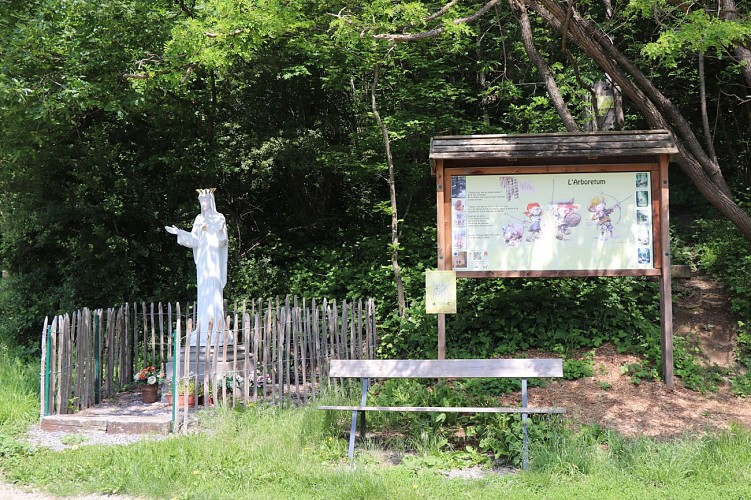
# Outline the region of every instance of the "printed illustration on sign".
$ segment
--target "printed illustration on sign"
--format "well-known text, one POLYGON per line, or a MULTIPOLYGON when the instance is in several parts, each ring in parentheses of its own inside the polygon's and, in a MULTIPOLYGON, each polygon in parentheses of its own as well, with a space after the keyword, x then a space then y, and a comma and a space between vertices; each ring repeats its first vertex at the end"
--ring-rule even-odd
POLYGON ((527 270, 643 269, 653 267, 653 240, 651 202, 651 178, 649 172, 587 172, 552 174, 451 176, 452 267, 456 270, 487 270, 494 271, 527 270))

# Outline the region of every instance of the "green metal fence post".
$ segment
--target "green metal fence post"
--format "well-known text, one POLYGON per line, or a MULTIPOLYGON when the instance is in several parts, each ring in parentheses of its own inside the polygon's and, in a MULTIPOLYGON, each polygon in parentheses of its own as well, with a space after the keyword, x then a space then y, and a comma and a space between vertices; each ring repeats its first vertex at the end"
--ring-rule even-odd
POLYGON ((100 326, 98 313, 94 317, 94 351, 95 349, 94 358, 95 363, 94 386, 94 398, 95 404, 100 404, 101 366, 100 339, 100 326))
POLYGON ((45 360, 45 382, 44 405, 44 416, 50 416, 50 393, 51 371, 51 350, 49 347, 51 344, 51 339, 52 325, 48 326, 46 334, 47 338, 46 342, 47 346, 45 360))
POLYGON ((178 355, 178 347, 177 328, 172 332, 173 338, 173 347, 174 351, 173 356, 173 371, 171 384, 172 402, 172 432, 176 434, 177 428, 177 419, 176 412, 178 399, 177 394, 177 375, 178 371, 177 366, 179 360, 178 355))

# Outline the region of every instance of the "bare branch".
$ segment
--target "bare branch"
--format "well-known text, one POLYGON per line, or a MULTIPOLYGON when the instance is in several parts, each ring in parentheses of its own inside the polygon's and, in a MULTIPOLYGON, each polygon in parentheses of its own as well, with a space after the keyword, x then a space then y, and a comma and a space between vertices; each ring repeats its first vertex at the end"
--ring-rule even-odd
MULTIPOLYGON (((435 37, 445 32, 445 27, 440 27, 438 28, 418 33, 406 34, 375 34, 373 38, 393 41, 396 43, 407 41, 412 41, 422 39, 435 37)), ((454 20, 452 24, 457 25, 474 22, 477 19, 486 13, 497 4, 498 0, 491 0, 480 9, 471 15, 466 17, 454 20)))
POLYGON ((414 41, 427 38, 433 38, 441 34, 445 31, 445 28, 438 28, 433 30, 412 34, 377 34, 373 37, 377 39, 389 40, 397 43, 407 41, 414 41))
POLYGON ((187 66, 184 76, 181 80, 181 84, 186 82, 193 70, 196 64, 192 63, 187 66))
POLYGON ((729 93, 721 90, 720 94, 736 99, 738 105, 741 105, 746 103, 751 102, 751 97, 750 99, 747 95, 746 97, 742 97, 734 93, 729 93))
POLYGON ((353 25, 354 23, 349 17, 348 15, 343 14, 343 13, 346 9, 347 8, 342 8, 337 14, 329 13, 327 15, 334 17, 343 21, 347 23, 348 24, 353 25))
POLYGON ((190 17, 194 17, 194 13, 191 8, 187 7, 187 6, 184 1, 185 0, 178 0, 178 5, 179 3, 180 8, 184 13, 190 17))
POLYGON ((150 63, 157 63, 162 61, 163 60, 161 56, 154 54, 146 54, 149 56, 145 58, 137 61, 136 60, 136 65, 138 69, 141 69, 145 64, 150 63))
POLYGON ((388 168, 388 182, 390 195, 391 217, 392 255, 392 265, 397 291, 398 310, 400 318, 404 318, 406 307, 406 302, 403 281, 400 266, 398 262, 399 236, 399 221, 397 207, 395 180, 395 167, 392 154, 389 133, 386 125, 379 114, 376 99, 376 93, 379 76, 380 64, 375 64, 373 81, 371 87, 371 107, 375 118, 382 133, 388 168))
POLYGON ((425 18, 425 21, 432 21, 443 15, 450 10, 450 8, 454 6, 460 0, 451 0, 449 3, 436 12, 425 18))

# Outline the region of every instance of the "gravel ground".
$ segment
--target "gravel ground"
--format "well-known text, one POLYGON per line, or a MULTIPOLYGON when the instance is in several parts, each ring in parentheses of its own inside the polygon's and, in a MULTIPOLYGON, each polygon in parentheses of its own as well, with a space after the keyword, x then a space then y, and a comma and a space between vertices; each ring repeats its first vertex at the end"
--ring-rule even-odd
POLYGON ((135 434, 120 434, 100 432, 82 432, 74 434, 63 432, 55 432, 43 431, 38 425, 34 425, 25 435, 25 440, 35 447, 48 448, 57 451, 80 446, 99 445, 126 445, 147 439, 152 440, 161 440, 169 438, 172 435, 162 434, 164 435, 156 434, 143 435, 135 434))

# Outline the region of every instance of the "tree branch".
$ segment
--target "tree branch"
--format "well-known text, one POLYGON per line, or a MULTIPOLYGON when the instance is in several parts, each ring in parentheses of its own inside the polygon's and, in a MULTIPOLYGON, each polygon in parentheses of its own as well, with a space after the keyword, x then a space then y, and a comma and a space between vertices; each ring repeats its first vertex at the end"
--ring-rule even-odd
MULTIPOLYGON (((435 37, 445 32, 445 27, 440 27, 434 29, 418 33, 406 34, 378 34, 374 35, 375 40, 376 39, 388 40, 397 43, 435 37)), ((457 25, 474 22, 477 19, 486 13, 497 4, 498 0, 491 0, 472 15, 452 21, 452 24, 457 25)))
POLYGON ((397 290, 398 310, 400 318, 404 318, 406 307, 406 302, 403 282, 400 267, 398 261, 399 237, 398 218, 395 183, 395 171, 388 129, 379 114, 376 99, 376 92, 379 76, 380 65, 376 63, 371 90, 371 105, 374 116, 381 131, 385 148, 388 170, 388 181, 390 197, 391 215, 392 259, 392 266, 397 290))
MULTIPOLYGON (((683 170, 702 194, 709 201, 739 229, 746 239, 751 240, 751 217, 733 201, 718 165, 712 163, 693 134, 685 119, 639 70, 621 53, 612 44, 605 34, 592 27, 587 21, 575 16, 574 20, 568 28, 569 33, 574 40, 621 88, 640 110, 651 128, 664 128, 673 131, 674 139, 679 151, 677 159, 683 170), (660 106, 656 105, 653 99, 660 99, 660 106), (694 154, 697 149, 701 154, 694 154), (660 110, 665 108, 665 114, 660 110), (668 117, 672 123, 667 122, 668 117)), ((566 16, 565 12, 555 0, 525 0, 531 8, 557 29, 561 30, 566 16)))
POLYGON ((700 96, 700 105, 703 127, 708 154, 713 161, 717 162, 717 158, 713 143, 713 135, 710 127, 707 107, 705 74, 704 53, 700 51, 698 59, 698 72, 700 96))
POLYGON ((194 17, 194 13, 191 8, 187 7, 187 6, 184 1, 185 0, 178 0, 178 4, 179 4, 181 10, 187 15, 192 18, 194 17))
MULTIPOLYGON (((703 168, 713 184, 730 199, 731 191, 718 165, 710 159, 702 147, 684 116, 673 105, 635 65, 632 61, 617 49, 606 35, 574 11, 571 22, 565 29, 578 45, 593 58, 598 65, 616 81, 645 115, 651 116, 659 122, 659 128, 667 128, 672 130, 676 139, 682 141, 682 146, 703 168)), ((530 7, 542 16, 557 29, 563 30, 567 13, 556 0, 527 0, 530 7)))
POLYGON ((570 112, 563 98, 552 74, 546 62, 536 49, 531 24, 527 12, 527 7, 518 0, 509 0, 510 7, 516 12, 521 32, 521 37, 526 53, 535 66, 545 82, 548 94, 556 110, 568 132, 575 132, 579 131, 579 127, 570 112))
POLYGON ((452 0, 444 6, 439 10, 429 16, 425 18, 425 21, 432 21, 440 17, 450 10, 450 8, 454 6, 460 0, 452 0))

